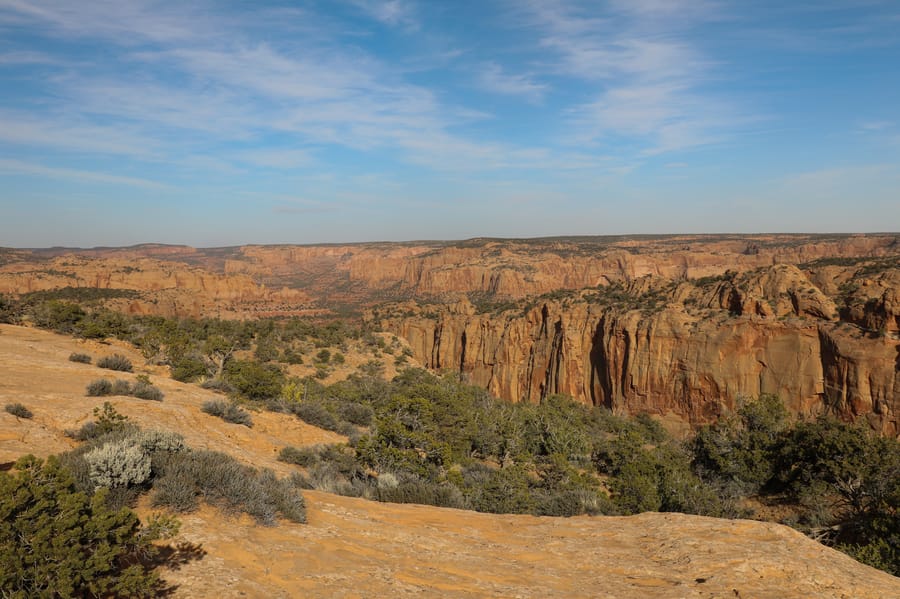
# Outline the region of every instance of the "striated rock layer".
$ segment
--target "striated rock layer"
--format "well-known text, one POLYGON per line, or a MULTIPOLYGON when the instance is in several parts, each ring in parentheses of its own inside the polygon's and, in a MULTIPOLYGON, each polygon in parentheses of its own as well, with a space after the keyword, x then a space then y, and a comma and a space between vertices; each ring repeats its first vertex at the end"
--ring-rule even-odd
POLYGON ((237 274, 220 274, 180 263, 137 257, 92 258, 66 255, 41 262, 25 261, 0 266, 0 294, 22 294, 70 287, 124 290, 142 292, 138 298, 114 300, 109 306, 130 314, 153 314, 167 316, 229 316, 234 317, 248 315, 261 311, 275 312, 287 305, 297 311, 311 301, 303 291, 291 289, 272 290, 256 282, 249 276, 237 274))
POLYGON ((897 234, 865 235, 706 235, 554 238, 515 240, 482 239, 454 242, 369 243, 313 246, 285 245, 198 249, 185 246, 144 245, 127 248, 24 250, 0 250, 0 280, 11 265, 1 266, 7 261, 31 264, 31 270, 47 269, 46 260, 74 256, 87 260, 138 260, 146 258, 198 267, 220 275, 248 277, 273 289, 301 289, 323 305, 371 303, 388 299, 432 297, 455 293, 476 293, 521 299, 562 289, 575 290, 618 282, 627 283, 646 276, 677 280, 723 275, 727 271, 742 272, 778 264, 800 264, 820 259, 839 260, 845 258, 896 256, 900 251, 900 242, 897 234))
POLYGON ((385 320, 387 327, 407 339, 417 358, 429 368, 457 370, 468 380, 510 400, 536 402, 552 393, 568 394, 585 403, 607 406, 615 412, 671 415, 692 424, 705 423, 732 409, 741 399, 772 393, 780 396, 794 415, 812 415, 829 411, 849 420, 864 416, 873 428, 889 436, 900 433, 900 336, 898 332, 900 273, 894 268, 864 283, 840 307, 811 281, 814 276, 789 265, 779 265, 702 287, 689 282, 670 282, 654 291, 651 277, 615 294, 602 290, 541 301, 499 313, 479 313, 465 298, 429 313, 418 307, 407 307, 413 315, 385 320))

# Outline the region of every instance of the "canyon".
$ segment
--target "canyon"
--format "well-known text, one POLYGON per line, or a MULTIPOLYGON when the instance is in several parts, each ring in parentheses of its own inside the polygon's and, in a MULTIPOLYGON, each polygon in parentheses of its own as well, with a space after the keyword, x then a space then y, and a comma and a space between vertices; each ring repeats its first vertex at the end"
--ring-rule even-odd
POLYGON ((296 246, 249 246, 207 249, 154 245, 118 248, 23 250, 0 250, 0 293, 15 294, 70 287, 134 290, 139 296, 106 300, 107 306, 130 313, 231 318, 302 315, 331 316, 362 313, 375 326, 405 338, 419 363, 436 370, 449 370, 507 400, 535 402, 557 392, 625 414, 649 413, 677 426, 696 426, 733 411, 740 402, 765 393, 778 394, 795 417, 832 413, 848 420, 861 418, 885 435, 900 435, 900 238, 895 233, 864 235, 757 235, 600 237, 296 246))

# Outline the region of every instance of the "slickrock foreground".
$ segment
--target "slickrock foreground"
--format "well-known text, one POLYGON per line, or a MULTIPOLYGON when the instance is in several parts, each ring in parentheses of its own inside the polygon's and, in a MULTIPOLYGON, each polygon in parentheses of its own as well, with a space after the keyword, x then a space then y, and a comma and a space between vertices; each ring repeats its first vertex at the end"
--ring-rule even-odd
MULTIPOLYGON (((259 527, 247 519, 234 519, 208 507, 184 517, 180 540, 199 545, 205 555, 161 574, 176 587, 174 597, 391 597, 395 596, 610 597, 723 597, 760 598, 809 597, 884 598, 900 596, 900 579, 863 565, 784 526, 750 521, 732 521, 676 514, 647 514, 631 517, 540 518, 527 516, 500 516, 422 506, 383 504, 307 491, 309 524, 259 527)), ((102 399, 83 396, 86 383, 102 376, 134 377, 66 361, 72 351, 86 351, 96 356, 116 352, 129 354, 137 366, 141 358, 124 347, 82 342, 38 330, 0 325, 0 405, 19 400, 34 412, 33 420, 22 420, 0 411, 0 462, 9 462, 26 452, 45 456, 73 446, 62 431, 82 424, 102 399)), ((183 434, 190 445, 228 452, 242 461, 287 472, 291 468, 274 460, 280 447, 337 441, 341 438, 281 414, 256 413, 254 429, 229 424, 200 412, 201 402, 214 394, 148 372, 167 397, 161 403, 121 397, 112 399, 117 409, 145 427, 167 428, 183 434)))
POLYGON ((629 517, 591 517, 559 518, 492 515, 423 506, 384 504, 308 491, 309 524, 262 528, 245 521, 229 521, 210 509, 183 518, 183 536, 202 545, 209 555, 165 577, 180 586, 178 596, 325 597, 541 597, 677 598, 884 598, 900 596, 900 579, 867 567, 782 525, 741 520, 733 521, 677 514, 646 514, 629 517))

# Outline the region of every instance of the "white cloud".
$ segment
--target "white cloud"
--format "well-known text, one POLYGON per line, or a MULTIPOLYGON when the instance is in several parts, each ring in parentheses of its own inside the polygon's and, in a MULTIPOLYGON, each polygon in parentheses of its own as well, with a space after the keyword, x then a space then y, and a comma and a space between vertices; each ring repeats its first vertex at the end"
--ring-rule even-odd
POLYGON ((126 127, 101 125, 79 122, 71 117, 55 116, 38 117, 26 113, 0 110, 0 141, 17 145, 47 147, 61 150, 132 156, 148 158, 158 155, 159 145, 155 140, 126 127))
POLYGON ((414 29, 419 26, 414 3, 407 0, 349 0, 351 4, 361 10, 371 18, 390 26, 399 26, 414 29))
POLYGON ((237 154, 236 158, 243 162, 266 168, 281 169, 287 170, 310 166, 314 162, 309 152, 305 150, 291 149, 266 149, 264 150, 255 150, 242 152, 237 154))
POLYGON ((547 90, 547 85, 535 83, 531 76, 510 74, 505 72, 498 64, 492 62, 486 64, 478 75, 477 81, 482 88, 493 93, 520 97, 530 102, 539 103, 542 99, 547 90))
POLYGON ((66 168, 50 167, 41 164, 9 159, 0 159, 0 172, 12 174, 68 179, 109 184, 158 189, 166 188, 167 186, 161 183, 147 179, 117 175, 107 173, 66 168))
POLYGON ((560 0, 535 0, 527 4, 532 26, 539 31, 539 44, 557 54, 561 71, 582 80, 595 88, 595 99, 570 110, 574 128, 569 140, 579 144, 607 141, 612 138, 627 138, 632 150, 643 156, 668 152, 707 144, 722 138, 723 134, 744 119, 724 99, 711 96, 704 88, 717 64, 706 56, 687 33, 693 24, 720 17, 717 5, 701 0, 667 1, 655 0, 615 1, 602 19, 589 6, 560 0))
POLYGON ((892 128, 894 125, 894 123, 890 121, 870 121, 859 124, 860 128, 866 131, 883 131, 892 128))
POLYGON ((0 53, 0 65, 25 65, 48 64, 59 64, 59 60, 45 53, 32 51, 15 51, 13 52, 0 53))

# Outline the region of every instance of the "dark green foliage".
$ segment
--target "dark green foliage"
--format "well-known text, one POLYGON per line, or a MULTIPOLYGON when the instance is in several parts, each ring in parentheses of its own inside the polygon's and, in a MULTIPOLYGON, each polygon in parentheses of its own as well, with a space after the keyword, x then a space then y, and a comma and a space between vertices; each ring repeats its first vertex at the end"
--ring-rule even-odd
POLYGON ((799 500, 806 510, 800 517, 815 532, 823 526, 832 536, 824 538, 860 560, 900 576, 900 490, 900 443, 895 439, 880 437, 859 425, 852 425, 821 417, 818 421, 799 423, 785 435, 778 452, 776 481, 781 488, 799 500), (819 497, 828 498, 826 502, 812 503, 806 491, 811 488, 817 490, 819 497))
POLYGON ((195 355, 185 355, 172 364, 171 369, 171 375, 173 379, 182 382, 192 382, 202 377, 206 377, 211 373, 206 361, 195 355))
POLYGON ((0 473, 0 591, 4 596, 37 597, 124 596, 153 597, 161 592, 162 585, 157 575, 140 563, 138 557, 152 549, 137 517, 127 509, 112 511, 106 507, 105 492, 100 492, 91 497, 76 489, 71 475, 52 456, 46 463, 30 456, 17 461, 15 474, 0 473))
POLYGON ((103 339, 109 337, 125 338, 129 330, 129 322, 126 316, 119 313, 107 310, 96 310, 87 313, 78 325, 77 330, 78 336, 88 339, 103 339))
POLYGON ((52 300, 44 303, 33 310, 32 317, 36 326, 49 329, 63 334, 73 334, 77 332, 77 326, 87 313, 78 304, 56 300, 52 300))
POLYGON ((726 486, 733 494, 751 494, 760 490, 774 475, 774 457, 781 434, 787 427, 787 413, 779 398, 769 395, 763 395, 758 400, 745 402, 739 409, 736 417, 727 418, 699 430, 692 442, 691 450, 695 469, 702 475, 714 478, 726 486))
POLYGON ((225 380, 236 389, 240 395, 250 400, 262 401, 278 397, 285 382, 285 376, 281 369, 273 364, 263 364, 251 361, 231 360, 225 368, 225 380))
POLYGON ((69 356, 68 360, 72 362, 88 364, 92 362, 91 356, 87 354, 74 352, 69 356))
POLYGON ((63 287, 58 289, 38 291, 23 295, 22 300, 27 303, 38 303, 50 301, 62 300, 80 304, 101 300, 123 298, 132 299, 140 297, 140 293, 136 291, 127 289, 116 289, 92 287, 63 287))
POLYGON ((328 430, 337 431, 340 426, 340 421, 325 407, 324 403, 316 401, 310 401, 306 402, 302 402, 292 407, 292 412, 297 415, 300 419, 309 424, 328 430))
POLYGON ((9 403, 4 406, 4 410, 8 413, 13 415, 19 418, 30 419, 33 417, 33 414, 26 406, 18 402, 13 403, 9 403))
POLYGON ((104 402, 102 408, 98 406, 94 408, 93 413, 95 420, 89 422, 84 425, 77 431, 67 431, 67 435, 77 440, 82 441, 99 438, 112 433, 119 433, 134 428, 126 416, 120 414, 110 402, 104 402))
POLYGON ((300 478, 294 477, 279 480, 270 470, 258 471, 254 468, 243 465, 228 455, 210 451, 190 451, 173 455, 165 465, 162 473, 155 483, 152 498, 154 505, 168 507, 179 512, 187 512, 196 509, 199 498, 232 513, 243 512, 255 518, 259 524, 274 525, 276 514, 295 522, 305 522, 305 505, 300 490, 300 478))
POLYGON ((531 513, 536 504, 530 490, 531 479, 525 469, 520 466, 511 466, 504 468, 496 469, 474 466, 467 469, 464 475, 464 479, 468 502, 471 507, 479 511, 494 513, 531 513))
POLYGON ((298 448, 289 446, 283 448, 279 453, 278 460, 284 462, 294 464, 303 467, 308 467, 313 465, 318 462, 320 458, 318 449, 315 447, 298 448))
POLYGON ((13 323, 17 321, 18 313, 17 304, 10 299, 0 294, 0 323, 13 323))
POLYGON ((227 422, 252 427, 252 419, 250 414, 232 402, 227 402, 220 400, 210 400, 203 403, 201 407, 202 411, 213 416, 219 417, 227 422))

